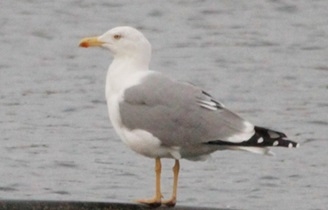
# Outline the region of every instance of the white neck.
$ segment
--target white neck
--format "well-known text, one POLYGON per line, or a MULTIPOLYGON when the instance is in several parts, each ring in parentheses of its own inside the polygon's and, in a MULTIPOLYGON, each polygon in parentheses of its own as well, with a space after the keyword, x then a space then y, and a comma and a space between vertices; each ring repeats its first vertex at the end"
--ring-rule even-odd
POLYGON ((144 72, 146 73, 149 69, 149 60, 147 59, 137 59, 129 57, 119 56, 121 57, 115 57, 113 61, 109 67, 107 74, 106 83, 106 97, 108 98, 110 94, 117 93, 118 93, 122 90, 128 86, 138 81, 133 81, 134 77, 133 75, 138 74, 144 72))

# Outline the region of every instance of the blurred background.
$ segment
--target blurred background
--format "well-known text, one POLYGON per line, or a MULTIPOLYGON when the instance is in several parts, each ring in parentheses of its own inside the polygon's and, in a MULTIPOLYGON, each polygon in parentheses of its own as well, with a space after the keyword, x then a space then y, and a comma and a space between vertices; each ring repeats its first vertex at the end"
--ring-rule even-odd
MULTIPOLYGON (((261 156, 244 152, 225 151, 214 153, 209 161, 203 162, 182 161, 179 185, 178 205, 185 205, 245 209, 326 209, 328 205, 327 175, 328 151, 327 130, 328 122, 328 2, 324 0, 260 0, 248 1, 228 0, 216 1, 212 0, 124 1, 102 0, 95 1, 74 0, 43 1, 39 0, 1 1, 0 14, 0 143, 0 199, 107 201, 132 202, 136 199, 151 197, 154 191, 154 161, 136 154, 128 149, 114 132, 108 118, 104 92, 106 71, 112 59, 109 52, 99 49, 82 49, 77 46, 82 37, 100 35, 112 27, 127 25, 135 27, 142 31, 152 44, 153 50, 151 68, 181 80, 191 82, 202 87, 232 110, 255 124, 286 132, 290 138, 302 144, 299 149, 273 149, 274 157, 261 156)), ((165 198, 171 194, 173 160, 165 160, 163 164, 163 191, 165 198)))

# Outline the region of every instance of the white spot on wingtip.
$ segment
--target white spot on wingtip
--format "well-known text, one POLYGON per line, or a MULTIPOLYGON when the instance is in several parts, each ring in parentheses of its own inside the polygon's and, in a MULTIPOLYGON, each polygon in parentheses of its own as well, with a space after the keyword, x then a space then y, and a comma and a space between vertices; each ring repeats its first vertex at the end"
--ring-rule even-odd
POLYGON ((288 148, 292 148, 293 147, 292 143, 289 143, 288 146, 288 148))
POLYGON ((295 147, 298 148, 300 147, 300 144, 298 142, 295 147))
POLYGON ((257 141, 257 143, 262 143, 264 140, 261 136, 257 141))
POLYGON ((271 139, 272 138, 274 139, 280 137, 280 135, 275 132, 269 130, 268 133, 271 139))
POLYGON ((273 146, 276 146, 280 143, 278 141, 274 141, 273 144, 273 146))

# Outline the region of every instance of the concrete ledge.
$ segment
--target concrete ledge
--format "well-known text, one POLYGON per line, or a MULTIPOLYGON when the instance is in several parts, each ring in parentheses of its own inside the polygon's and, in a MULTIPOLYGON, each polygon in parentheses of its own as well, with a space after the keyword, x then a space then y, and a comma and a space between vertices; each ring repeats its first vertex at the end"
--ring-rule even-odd
MULTIPOLYGON (((148 210, 153 208, 143 205, 130 203, 122 203, 100 202, 95 202, 73 201, 48 201, 26 200, 0 200, 0 210, 148 210)), ((177 205, 177 206, 173 208, 163 207, 154 208, 160 210, 166 209, 179 210, 224 210, 226 209, 213 208, 195 207, 181 206, 177 205)))

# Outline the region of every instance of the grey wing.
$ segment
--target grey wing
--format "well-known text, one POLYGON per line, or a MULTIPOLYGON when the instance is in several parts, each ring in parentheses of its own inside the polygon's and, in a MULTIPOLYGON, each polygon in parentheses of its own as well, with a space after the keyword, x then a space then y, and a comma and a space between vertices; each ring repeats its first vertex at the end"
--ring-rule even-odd
POLYGON ((220 103, 216 101, 208 94, 197 87, 184 83, 180 83, 158 74, 152 74, 144 79, 141 84, 131 87, 125 91, 123 100, 120 104, 120 113, 123 125, 131 130, 136 129, 140 129, 148 131, 161 140, 162 144, 168 146, 181 146, 192 145, 209 142, 217 140, 227 142, 237 143, 249 139, 254 133, 254 126, 227 109, 220 103))

